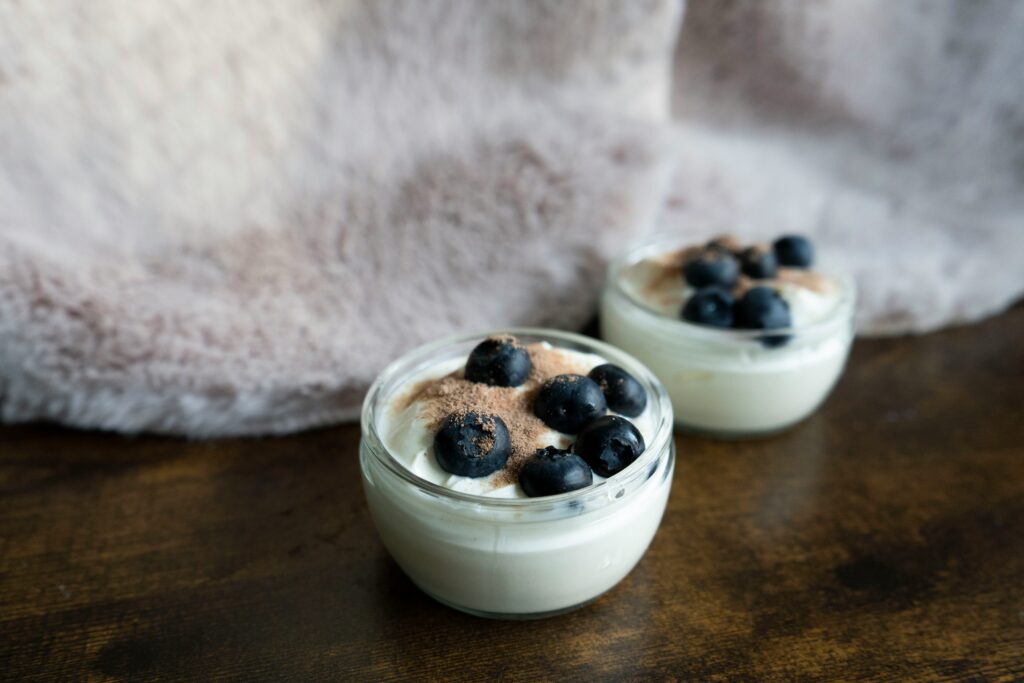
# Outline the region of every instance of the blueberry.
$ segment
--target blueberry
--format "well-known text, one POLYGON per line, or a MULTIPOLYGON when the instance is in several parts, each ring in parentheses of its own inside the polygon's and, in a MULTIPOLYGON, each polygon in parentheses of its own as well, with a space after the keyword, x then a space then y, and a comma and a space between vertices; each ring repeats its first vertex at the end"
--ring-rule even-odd
MULTIPOLYGON (((791 327, 791 318, 788 304, 775 289, 763 286, 758 286, 750 289, 738 300, 734 309, 736 327, 746 329, 774 329, 791 327)), ((783 345, 789 339, 789 335, 769 335, 761 338, 762 343, 767 347, 783 345)))
POLYGON ((623 470, 640 456, 645 449, 644 439, 638 429, 626 419, 612 415, 607 415, 591 422, 579 433, 573 447, 574 452, 581 456, 598 475, 609 477, 623 470))
POLYGON ((448 416, 435 434, 433 445, 436 460, 445 471, 457 475, 476 478, 488 475, 504 467, 511 452, 510 436, 504 421, 498 416, 469 412, 464 414, 453 414, 448 416))
POLYGON ((710 326, 727 328, 733 326, 735 298, 729 291, 723 288, 713 286, 700 289, 686 302, 681 312, 682 318, 693 323, 710 326))
POLYGON ((513 336, 487 338, 475 347, 469 355, 465 369, 465 378, 471 381, 495 386, 506 387, 518 386, 525 382, 532 370, 532 363, 528 352, 513 336))
POLYGON ((812 243, 805 237, 798 235, 786 235, 781 237, 774 242, 774 251, 780 264, 788 267, 807 268, 812 265, 814 258, 814 249, 812 243))
POLYGON ((593 476, 590 466, 579 456, 567 450, 562 450, 552 446, 548 446, 535 452, 523 466, 519 476, 520 485, 527 496, 534 497, 554 495, 584 488, 592 484, 593 476))
POLYGON ((762 246, 754 246, 744 250, 740 257, 743 274, 755 279, 767 279, 776 277, 778 265, 775 254, 772 250, 762 246))
POLYGON ((719 248, 709 248, 703 250, 700 254, 686 263, 683 268, 683 274, 687 283, 693 287, 697 288, 714 285, 730 288, 735 285, 739 274, 739 266, 733 255, 727 251, 719 248))
POLYGON ((594 368, 588 373, 588 377, 595 381, 600 387, 605 397, 608 407, 615 412, 632 417, 640 415, 645 409, 647 402, 647 395, 641 384, 631 375, 620 367, 613 364, 603 364, 594 368))
POLYGON ((606 400, 598 384, 588 377, 572 374, 562 374, 549 379, 541 386, 534 404, 534 413, 548 426, 562 433, 574 434, 590 421, 606 413, 607 405, 606 400))

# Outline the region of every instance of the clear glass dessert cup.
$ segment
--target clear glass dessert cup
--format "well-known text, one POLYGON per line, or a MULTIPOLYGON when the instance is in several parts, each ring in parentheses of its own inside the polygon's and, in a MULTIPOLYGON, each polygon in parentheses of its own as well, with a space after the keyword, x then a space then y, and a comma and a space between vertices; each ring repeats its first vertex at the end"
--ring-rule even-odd
POLYGON ((396 562, 419 588, 440 602, 470 614, 492 618, 525 619, 551 616, 582 606, 616 585, 640 560, 658 528, 668 497, 675 464, 672 408, 667 393, 655 376, 631 356, 600 341, 566 332, 543 329, 501 329, 527 343, 546 341, 556 347, 596 354, 629 371, 645 388, 656 430, 642 455, 621 473, 583 489, 559 495, 535 498, 495 498, 454 491, 413 474, 387 450, 377 429, 391 400, 407 388, 408 380, 431 365, 466 355, 480 340, 497 332, 461 335, 419 347, 388 366, 373 383, 364 402, 361 421, 360 463, 365 494, 379 536, 396 562))
POLYGON ((839 301, 825 318, 808 325, 768 331, 720 329, 699 325, 668 316, 642 304, 623 290, 622 271, 646 259, 686 246, 674 240, 658 239, 635 247, 610 266, 601 299, 600 322, 602 339, 630 353, 649 367, 662 382, 671 397, 677 426, 682 430, 722 438, 744 438, 760 436, 784 430, 812 414, 825 399, 843 371, 854 335, 855 286, 851 277, 827 275, 840 286, 839 301), (789 337, 783 345, 770 346, 761 343, 762 338, 775 335, 789 337))

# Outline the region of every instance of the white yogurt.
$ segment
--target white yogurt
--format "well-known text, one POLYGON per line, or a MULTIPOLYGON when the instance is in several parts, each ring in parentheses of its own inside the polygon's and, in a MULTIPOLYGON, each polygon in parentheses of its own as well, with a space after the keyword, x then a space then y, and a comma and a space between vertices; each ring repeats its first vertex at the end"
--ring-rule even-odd
MULTIPOLYGON (((513 618, 542 616, 570 609, 594 598, 618 583, 640 559, 655 534, 667 501, 674 464, 671 436, 671 407, 665 393, 651 373, 629 356, 593 340, 563 332, 522 330, 510 331, 524 341, 543 336, 562 349, 571 346, 595 353, 575 351, 585 368, 612 361, 634 375, 648 392, 648 407, 639 418, 631 419, 643 435, 648 448, 635 463, 606 481, 595 475, 595 484, 582 490, 551 497, 527 498, 518 485, 496 486, 492 477, 474 479, 450 475, 439 467, 431 454, 432 433, 417 404, 395 409, 394 398, 421 379, 444 376, 464 364, 467 353, 481 337, 460 338, 442 346, 413 353, 384 372, 371 390, 364 408, 361 460, 365 492, 378 532, 394 559, 421 589, 446 604, 479 615, 513 618)), ((571 438, 552 431, 541 438, 542 444, 564 446, 571 438)))
POLYGON ((793 321, 792 337, 784 346, 764 347, 757 338, 759 332, 707 328, 680 320, 681 307, 693 292, 682 279, 662 281, 656 292, 648 285, 658 275, 657 255, 675 250, 672 246, 652 246, 643 248, 612 267, 601 301, 601 337, 637 357, 659 377, 670 395, 677 423, 684 428, 726 436, 754 435, 780 430, 808 416, 824 400, 843 370, 852 339, 853 283, 838 279, 826 280, 818 291, 790 283, 775 283, 789 305, 793 321))

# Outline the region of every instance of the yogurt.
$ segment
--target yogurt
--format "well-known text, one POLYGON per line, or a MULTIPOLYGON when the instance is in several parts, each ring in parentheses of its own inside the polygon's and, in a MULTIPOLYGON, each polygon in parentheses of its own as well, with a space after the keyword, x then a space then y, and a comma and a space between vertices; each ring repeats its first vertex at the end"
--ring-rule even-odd
MULTIPOLYGON (((521 342, 557 350, 582 374, 607 361, 623 367, 640 382, 649 396, 645 411, 631 420, 643 436, 647 447, 636 461, 607 480, 595 475, 593 485, 564 494, 528 499, 518 484, 501 473, 478 478, 455 476, 440 468, 431 450, 436 416, 427 411, 427 402, 416 398, 417 390, 443 378, 459 375, 470 350, 483 336, 460 337, 414 351, 385 370, 372 387, 364 405, 361 462, 365 494, 379 535, 394 559, 421 589, 445 604, 477 615, 504 618, 531 618, 563 612, 590 601, 619 582, 641 558, 659 526, 669 493, 674 465, 671 404, 657 379, 633 358, 598 341, 567 333, 543 330, 511 330, 521 342)), ((567 447, 573 438, 548 429, 531 436, 538 446, 567 447)), ((532 392, 541 378, 532 378, 528 384, 510 391, 532 392)))
POLYGON ((629 352, 651 368, 665 386, 671 398, 677 424, 684 429, 725 437, 757 435, 781 430, 809 416, 825 398, 842 372, 852 342, 853 288, 851 280, 794 269, 781 268, 777 277, 763 283, 776 289, 789 306, 793 326, 785 331, 789 341, 777 347, 762 344, 763 331, 710 328, 681 320, 679 311, 695 291, 682 278, 678 262, 679 244, 656 242, 636 249, 610 268, 601 303, 601 330, 603 339, 629 352))
MULTIPOLYGON (((456 491, 491 497, 506 498, 527 498, 516 481, 510 481, 500 472, 488 477, 474 478, 450 474, 440 467, 432 451, 432 444, 435 428, 426 414, 426 406, 423 400, 410 400, 400 395, 393 399, 381 416, 380 429, 385 447, 410 471, 428 481, 456 491)), ((593 354, 569 350, 556 349, 546 342, 538 342, 535 346, 540 352, 556 352, 564 356, 574 373, 584 375, 596 366, 609 362, 604 358, 593 354)), ((412 386, 418 386, 450 376, 460 376, 466 359, 456 358, 424 369, 409 380, 412 386)), ((549 446, 568 449, 573 440, 571 436, 560 433, 549 428, 532 440, 530 449, 535 450, 549 446)), ((640 416, 629 419, 639 430, 648 444, 653 439, 656 426, 652 418, 653 409, 650 403, 640 416)), ((537 382, 533 381, 506 390, 526 395, 537 388, 537 382)), ((595 484, 605 480, 594 473, 595 484)))

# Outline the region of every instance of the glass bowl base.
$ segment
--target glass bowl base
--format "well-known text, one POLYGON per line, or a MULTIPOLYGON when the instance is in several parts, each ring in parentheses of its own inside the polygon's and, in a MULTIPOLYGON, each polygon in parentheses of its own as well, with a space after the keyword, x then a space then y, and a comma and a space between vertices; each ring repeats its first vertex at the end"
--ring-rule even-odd
POLYGON ((494 620, 517 621, 524 621, 544 619, 565 614, 587 606, 599 598, 599 595, 577 604, 548 611, 528 613, 506 613, 482 611, 455 604, 439 597, 417 586, 427 595, 436 601, 448 607, 472 616, 494 620))

